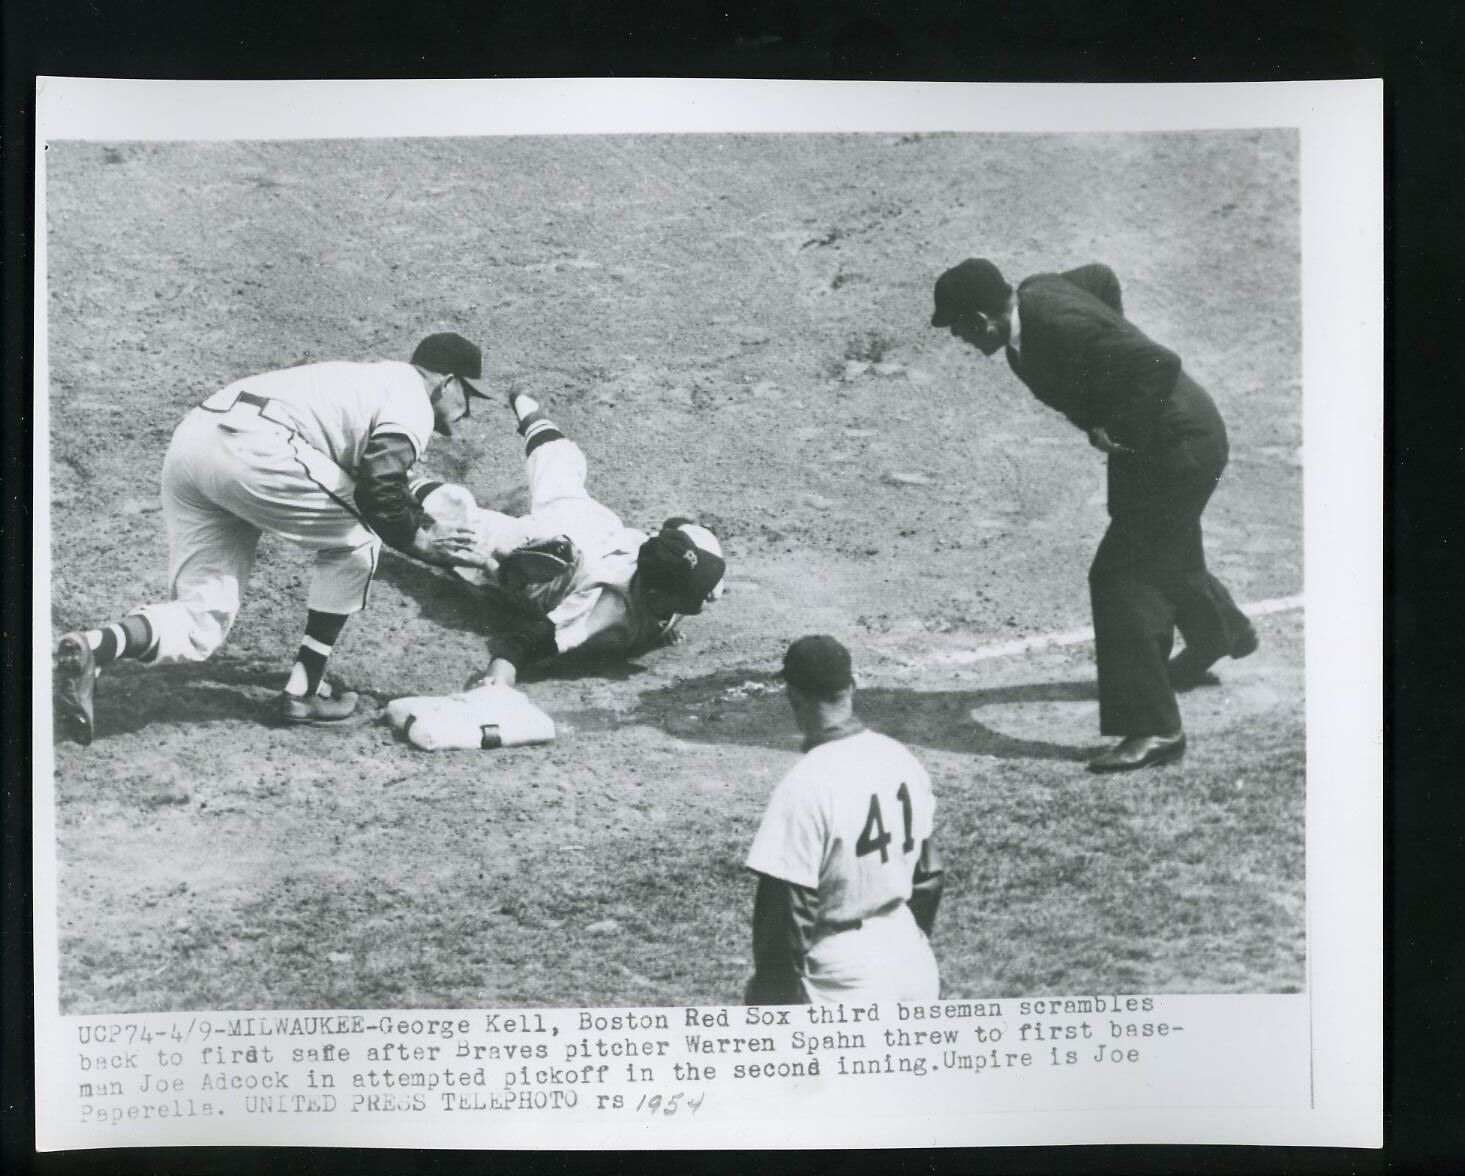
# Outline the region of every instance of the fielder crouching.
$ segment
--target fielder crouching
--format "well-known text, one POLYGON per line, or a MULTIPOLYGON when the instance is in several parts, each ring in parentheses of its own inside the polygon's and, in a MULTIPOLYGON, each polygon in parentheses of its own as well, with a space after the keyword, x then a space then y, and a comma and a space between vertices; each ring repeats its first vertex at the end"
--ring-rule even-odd
POLYGON ((722 595, 725 565, 720 544, 710 530, 684 517, 669 518, 655 535, 625 525, 616 513, 594 499, 586 489, 587 462, 581 448, 565 436, 531 396, 511 392, 510 401, 524 445, 530 508, 527 515, 513 516, 479 507, 466 487, 418 479, 412 492, 428 515, 469 528, 476 542, 471 566, 453 569, 468 583, 492 589, 525 607, 523 619, 492 639, 490 665, 478 681, 513 686, 524 667, 573 650, 627 657, 679 639, 677 627, 684 616, 697 614, 722 595))
POLYGON ((408 474, 434 434, 451 435, 451 425, 467 416, 470 396, 487 398, 475 384, 482 376, 482 351, 460 335, 442 332, 423 339, 408 362, 315 363, 244 378, 209 396, 178 424, 162 465, 162 506, 169 547, 169 597, 97 629, 67 633, 58 643, 52 675, 57 715, 65 731, 84 745, 92 742, 94 685, 100 670, 120 658, 151 664, 205 661, 224 643, 236 619, 262 531, 274 532, 315 554, 307 620, 297 657, 273 710, 279 721, 310 724, 343 720, 354 713, 358 699, 351 691, 334 696, 323 680, 328 658, 350 616, 364 608, 383 541, 421 562, 451 567, 472 555, 473 538, 464 528, 438 523, 409 492, 408 474))

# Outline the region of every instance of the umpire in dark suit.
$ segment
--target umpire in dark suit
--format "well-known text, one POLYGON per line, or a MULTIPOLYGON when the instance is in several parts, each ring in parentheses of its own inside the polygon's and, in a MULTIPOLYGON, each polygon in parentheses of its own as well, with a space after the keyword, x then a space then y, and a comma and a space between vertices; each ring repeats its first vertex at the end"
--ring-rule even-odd
POLYGON ((1174 691, 1198 684, 1219 657, 1244 657, 1258 647, 1255 631, 1223 585, 1206 568, 1200 519, 1229 458, 1225 426, 1210 395, 1183 371, 1178 355, 1149 339, 1123 316, 1119 282, 1110 268, 1100 264, 1026 278, 1015 291, 990 260, 969 259, 943 273, 936 283, 933 323, 989 356, 1004 346, 1013 373, 1045 404, 1061 412, 1108 456, 1108 510, 1112 520, 1089 570, 1102 734, 1124 737, 1088 765, 1095 771, 1130 770, 1179 758, 1187 746, 1174 691), (1177 627, 1186 643, 1182 653, 1169 657, 1177 627))

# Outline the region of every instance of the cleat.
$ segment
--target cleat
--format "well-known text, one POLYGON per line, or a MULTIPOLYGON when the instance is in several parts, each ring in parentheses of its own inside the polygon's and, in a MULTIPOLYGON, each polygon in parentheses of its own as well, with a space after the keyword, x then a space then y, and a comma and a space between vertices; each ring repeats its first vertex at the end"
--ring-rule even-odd
POLYGON ((93 653, 83 634, 74 631, 63 636, 58 645, 53 664, 53 687, 56 713, 66 734, 83 746, 93 742, 94 687, 98 674, 93 653))
POLYGON ((297 696, 282 692, 275 699, 272 705, 275 716, 281 723, 295 725, 313 725, 337 723, 350 718, 356 713, 359 696, 355 691, 347 691, 336 697, 328 693, 318 693, 309 697, 297 696))

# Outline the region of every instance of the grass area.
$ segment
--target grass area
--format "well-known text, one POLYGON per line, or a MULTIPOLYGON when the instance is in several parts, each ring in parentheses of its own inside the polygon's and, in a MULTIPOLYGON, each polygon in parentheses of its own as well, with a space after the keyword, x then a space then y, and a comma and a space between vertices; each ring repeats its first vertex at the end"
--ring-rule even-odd
MULTIPOLYGON (((275 733, 260 759, 272 767, 248 787, 200 782, 195 769, 114 776, 110 793, 63 802, 72 912, 89 909, 97 918, 66 920, 63 1007, 72 1012, 184 1008, 460 1007, 713 1004, 737 1002, 748 971, 752 879, 740 865, 770 786, 797 755, 785 703, 776 691, 730 689, 728 674, 651 691, 613 721, 585 711, 556 747, 503 753, 404 754, 380 727, 364 726, 326 743, 300 732, 275 733), (606 787, 562 770, 593 750, 621 766, 606 787), (329 764, 346 753, 364 768, 348 783, 329 764)), ((1276 705, 1269 684, 1300 676, 1297 623, 1271 620, 1262 654, 1228 672, 1228 685, 1187 695, 1193 750, 1179 763, 1129 776, 1095 778, 1083 769, 1093 719, 1083 655, 1055 652, 982 667, 980 687, 909 693, 879 682, 864 690, 866 718, 908 741, 933 775, 948 885, 934 941, 948 998, 1095 992, 1299 992, 1304 978, 1304 765, 1300 700, 1276 705)))

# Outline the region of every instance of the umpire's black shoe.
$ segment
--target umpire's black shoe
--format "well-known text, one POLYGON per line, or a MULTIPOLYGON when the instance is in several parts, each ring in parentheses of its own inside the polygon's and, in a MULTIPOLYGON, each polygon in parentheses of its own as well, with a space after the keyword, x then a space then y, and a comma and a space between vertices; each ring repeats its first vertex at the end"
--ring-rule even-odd
POLYGON ((1145 736, 1130 736, 1089 762, 1088 769, 1092 772, 1103 773, 1135 770, 1172 761, 1181 757, 1186 749, 1186 736, 1182 731, 1171 735, 1145 736))
POLYGON ((93 703, 97 669, 93 653, 83 633, 73 632, 62 637, 58 645, 53 664, 53 682, 55 711, 64 731, 79 744, 88 745, 93 741, 93 703))
POLYGON ((1234 659, 1244 658, 1255 652, 1259 646, 1259 639, 1254 627, 1249 625, 1228 650, 1217 652, 1199 649, 1188 646, 1167 662, 1167 672, 1171 686, 1176 690, 1187 690, 1202 685, 1216 683, 1215 677, 1209 673, 1211 666, 1223 656, 1228 656, 1234 659))

